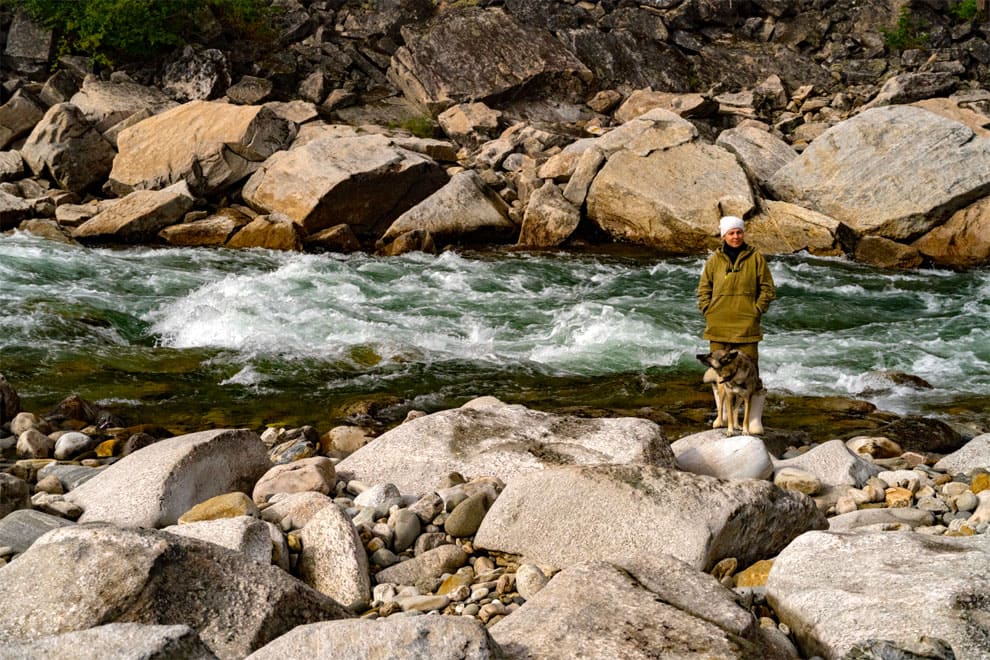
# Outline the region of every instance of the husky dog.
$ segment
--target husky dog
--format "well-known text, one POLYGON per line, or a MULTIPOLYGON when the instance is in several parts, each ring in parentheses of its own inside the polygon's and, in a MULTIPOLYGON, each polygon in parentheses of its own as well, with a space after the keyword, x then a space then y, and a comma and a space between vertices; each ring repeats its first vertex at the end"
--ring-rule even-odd
MULTIPOLYGON (((742 433, 762 433, 762 421, 751 424, 751 407, 758 392, 762 392, 762 385, 755 365, 750 357, 736 350, 717 350, 710 353, 695 355, 703 365, 709 367, 704 376, 703 381, 712 383, 716 402, 716 418, 713 424, 714 429, 726 426, 729 436, 735 433, 740 405, 744 406, 742 428, 742 433)), ((761 417, 762 409, 756 414, 761 417)))

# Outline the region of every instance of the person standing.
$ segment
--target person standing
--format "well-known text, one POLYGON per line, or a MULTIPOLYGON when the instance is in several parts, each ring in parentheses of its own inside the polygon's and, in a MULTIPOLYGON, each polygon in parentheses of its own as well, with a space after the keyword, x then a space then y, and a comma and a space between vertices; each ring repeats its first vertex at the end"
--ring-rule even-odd
MULTIPOLYGON (((703 338, 710 341, 710 350, 738 350, 751 358, 759 375, 758 342, 763 339, 761 320, 776 295, 775 285, 766 260, 760 252, 745 242, 745 225, 741 218, 734 216, 723 216, 720 221, 719 226, 722 243, 707 260, 702 271, 697 291, 698 306, 706 322, 703 338)), ((759 379, 758 393, 752 399, 749 428, 744 431, 752 434, 763 433, 762 414, 766 393, 759 379)), ((713 385, 719 416, 717 387, 713 385)))

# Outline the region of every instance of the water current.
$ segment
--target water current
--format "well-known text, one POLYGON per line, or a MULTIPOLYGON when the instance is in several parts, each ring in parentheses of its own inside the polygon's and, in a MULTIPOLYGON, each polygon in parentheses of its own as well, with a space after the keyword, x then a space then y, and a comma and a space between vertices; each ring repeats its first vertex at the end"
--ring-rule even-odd
MULTIPOLYGON (((511 252, 416 254, 394 257, 205 249, 96 249, 70 246, 18 233, 0 236, 0 370, 20 394, 26 410, 44 411, 72 392, 107 407, 130 422, 154 422, 185 430, 237 425, 258 428, 274 423, 327 425, 377 401, 377 415, 400 420, 410 408, 431 411, 456 406, 479 394, 547 409, 573 406, 630 407, 649 405, 667 382, 690 383, 699 393, 702 368, 693 355, 707 350, 694 293, 703 258, 511 252)), ((990 416, 990 271, 882 271, 840 259, 804 256, 773 257, 770 261, 779 296, 765 319, 760 368, 772 395, 855 397, 893 412, 944 415, 961 408, 990 416), (924 378, 931 388, 901 382, 900 373, 924 378)))

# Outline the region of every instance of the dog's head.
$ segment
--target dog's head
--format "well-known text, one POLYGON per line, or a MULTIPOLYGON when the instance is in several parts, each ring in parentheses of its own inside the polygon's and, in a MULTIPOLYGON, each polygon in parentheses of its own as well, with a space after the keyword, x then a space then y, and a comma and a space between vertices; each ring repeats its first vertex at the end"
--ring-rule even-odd
POLYGON ((738 350, 725 350, 719 349, 712 352, 703 354, 697 354, 696 357, 702 364, 721 372, 723 370, 734 363, 739 355, 738 350))

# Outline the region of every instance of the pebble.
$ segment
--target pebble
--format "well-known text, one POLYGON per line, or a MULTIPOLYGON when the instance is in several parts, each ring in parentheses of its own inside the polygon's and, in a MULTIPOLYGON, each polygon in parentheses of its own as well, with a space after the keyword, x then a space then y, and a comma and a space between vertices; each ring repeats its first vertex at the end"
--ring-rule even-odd
POLYGON ((528 600, 545 587, 549 580, 540 568, 532 564, 522 564, 516 574, 516 589, 521 597, 528 600))

